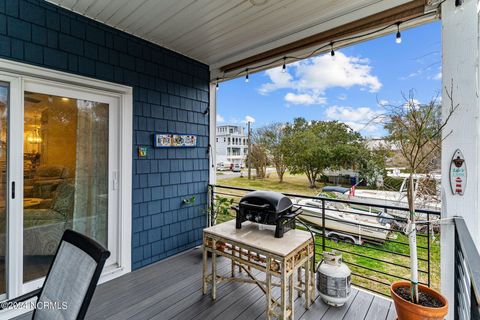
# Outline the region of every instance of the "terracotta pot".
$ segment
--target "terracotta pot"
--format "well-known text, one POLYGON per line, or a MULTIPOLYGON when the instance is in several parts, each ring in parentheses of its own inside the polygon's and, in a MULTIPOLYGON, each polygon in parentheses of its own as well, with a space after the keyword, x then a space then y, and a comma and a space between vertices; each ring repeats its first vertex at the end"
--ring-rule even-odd
POLYGON ((398 320, 443 320, 448 312, 448 303, 445 297, 436 291, 424 285, 419 285, 419 291, 425 292, 441 301, 445 306, 438 308, 426 307, 418 305, 404 299, 395 293, 394 289, 401 287, 410 287, 410 282, 406 281, 400 281, 398 282, 394 282, 390 287, 391 296, 394 302, 397 314, 398 320))

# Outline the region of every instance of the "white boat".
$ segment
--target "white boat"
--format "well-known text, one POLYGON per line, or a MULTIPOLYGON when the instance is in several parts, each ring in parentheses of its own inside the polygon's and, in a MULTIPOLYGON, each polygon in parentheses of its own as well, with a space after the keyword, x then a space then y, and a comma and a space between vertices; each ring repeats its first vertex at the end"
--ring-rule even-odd
MULTIPOLYGON (((389 216, 383 213, 366 212, 354 209, 347 205, 342 203, 329 202, 327 201, 325 205, 325 228, 330 231, 334 231, 354 236, 360 239, 368 240, 378 242, 384 242, 388 237, 391 226, 389 216)), ((302 212, 299 216, 301 219, 319 228, 323 228, 322 209, 322 201, 314 199, 301 199, 296 201, 296 206, 302 207, 302 212)))
MULTIPOLYGON (((333 192, 339 199, 362 202, 367 204, 371 204, 373 208, 366 206, 351 204, 351 208, 362 210, 375 210, 375 206, 379 207, 386 206, 408 208, 407 189, 408 177, 404 177, 403 183, 398 191, 371 190, 365 189, 356 189, 333 186, 327 186, 322 189, 322 193, 327 192, 333 192)), ((435 194, 430 195, 425 193, 418 195, 415 204, 417 209, 436 211, 441 211, 441 203, 440 198, 435 191, 435 194)), ((406 218, 409 210, 388 210, 389 213, 399 217, 406 218)), ((422 187, 420 183, 421 178, 416 178, 415 185, 416 190, 422 187)), ((426 214, 417 213, 417 219, 427 219, 426 214)), ((430 219, 435 219, 437 216, 432 215, 430 219)), ((438 190, 439 185, 438 184, 434 187, 438 190)), ((437 178, 433 180, 437 182, 437 178)))

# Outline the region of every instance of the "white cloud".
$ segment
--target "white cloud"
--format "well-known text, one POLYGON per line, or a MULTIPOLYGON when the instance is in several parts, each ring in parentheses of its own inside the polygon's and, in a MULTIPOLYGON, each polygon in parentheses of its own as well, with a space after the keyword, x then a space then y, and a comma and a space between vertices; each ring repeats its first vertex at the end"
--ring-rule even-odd
POLYGON ((217 123, 221 123, 225 122, 225 120, 223 116, 219 114, 217 114, 216 117, 216 121, 217 123))
POLYGON ((356 108, 340 106, 331 106, 325 110, 325 115, 328 119, 333 120, 337 120, 346 124, 356 131, 374 132, 380 129, 380 121, 379 117, 382 113, 382 111, 374 110, 368 107, 362 107, 356 108))
POLYGON ((275 67, 264 72, 268 75, 271 81, 270 83, 266 83, 261 86, 258 90, 259 94, 265 95, 269 93, 278 89, 286 88, 290 88, 294 86, 293 77, 289 72, 282 72, 282 67, 275 67))
POLYGON ((299 105, 323 104, 327 101, 324 97, 318 96, 313 95, 305 93, 301 94, 297 94, 290 92, 285 95, 284 100, 288 103, 299 105))
POLYGON ((247 115, 247 117, 246 115, 243 121, 243 123, 247 123, 249 122, 253 123, 255 122, 255 118, 254 118, 251 116, 247 115))
POLYGON ((334 60, 330 55, 323 55, 295 63, 289 66, 289 72, 282 73, 281 67, 268 70, 266 73, 270 78, 270 82, 264 84, 258 89, 259 93, 265 95, 276 90, 283 89, 289 89, 293 91, 286 94, 284 99, 288 102, 293 103, 304 100, 308 104, 322 104, 327 102, 324 96, 326 90, 337 87, 348 88, 355 86, 359 86, 363 89, 372 92, 376 92, 383 86, 377 76, 372 75, 372 68, 368 59, 358 58, 360 57, 347 56, 341 52, 337 52, 334 60))
POLYGON ((438 73, 434 75, 429 77, 429 79, 434 80, 442 80, 442 73, 440 70, 438 73))
POLYGON ((379 100, 378 103, 378 105, 382 106, 386 106, 390 105, 390 102, 388 100, 382 99, 384 100, 379 100))

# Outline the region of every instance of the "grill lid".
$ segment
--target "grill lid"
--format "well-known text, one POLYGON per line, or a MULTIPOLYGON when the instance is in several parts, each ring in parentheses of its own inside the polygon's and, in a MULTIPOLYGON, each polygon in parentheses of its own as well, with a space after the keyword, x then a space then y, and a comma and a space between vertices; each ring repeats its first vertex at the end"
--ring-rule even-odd
POLYGON ((267 210, 276 212, 277 213, 285 211, 290 209, 293 205, 292 201, 287 197, 280 193, 271 191, 254 191, 247 194, 241 198, 240 203, 240 207, 244 203, 260 206, 267 204, 268 208, 267 210))

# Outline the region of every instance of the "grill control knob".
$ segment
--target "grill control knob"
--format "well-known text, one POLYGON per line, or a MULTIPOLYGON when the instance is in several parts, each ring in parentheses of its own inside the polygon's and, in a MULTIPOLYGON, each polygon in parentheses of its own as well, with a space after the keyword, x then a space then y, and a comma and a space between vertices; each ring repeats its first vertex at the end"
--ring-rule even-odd
POLYGON ((248 220, 251 220, 252 216, 251 214, 248 214, 244 217, 248 220))
POLYGON ((261 220, 261 216, 260 215, 256 215, 255 217, 255 221, 258 222, 262 221, 261 220))

